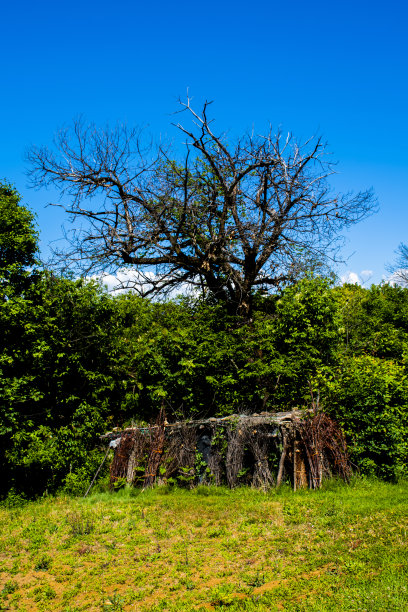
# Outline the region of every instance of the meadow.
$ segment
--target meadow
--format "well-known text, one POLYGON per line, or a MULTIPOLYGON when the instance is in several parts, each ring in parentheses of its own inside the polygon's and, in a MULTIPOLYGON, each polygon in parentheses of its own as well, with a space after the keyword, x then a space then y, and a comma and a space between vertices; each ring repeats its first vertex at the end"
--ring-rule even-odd
POLYGON ((294 492, 285 487, 265 493, 247 488, 230 489, 201 486, 191 491, 166 487, 143 491, 126 489, 113 493, 95 493, 87 498, 50 497, 18 507, 0 507, 0 610, 121 611, 235 610, 252 611, 323 611, 327 610, 392 611, 408 609, 408 483, 390 484, 374 480, 356 479, 348 486, 336 481, 326 483, 322 490, 294 492))

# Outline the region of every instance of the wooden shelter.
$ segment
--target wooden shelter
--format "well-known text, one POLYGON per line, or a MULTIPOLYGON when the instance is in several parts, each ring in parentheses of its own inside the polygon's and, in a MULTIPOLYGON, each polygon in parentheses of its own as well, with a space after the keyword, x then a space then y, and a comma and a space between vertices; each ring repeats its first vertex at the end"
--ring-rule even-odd
POLYGON ((231 487, 243 484, 265 489, 290 481, 294 489, 303 488, 319 488, 324 477, 337 475, 347 480, 351 472, 344 438, 341 431, 331 418, 322 412, 291 411, 287 412, 233 415, 222 418, 215 418, 169 423, 161 415, 155 426, 135 427, 107 432, 101 439, 114 447, 114 456, 110 470, 112 487, 126 483, 135 486, 147 487, 157 484, 176 483, 190 487, 200 483, 226 484, 231 487))

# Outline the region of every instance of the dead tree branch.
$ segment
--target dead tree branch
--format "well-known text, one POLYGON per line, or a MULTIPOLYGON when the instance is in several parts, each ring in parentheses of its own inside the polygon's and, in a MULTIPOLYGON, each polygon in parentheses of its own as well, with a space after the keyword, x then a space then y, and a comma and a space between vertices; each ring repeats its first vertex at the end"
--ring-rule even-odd
POLYGON ((168 292, 181 287, 204 288, 245 318, 251 317, 252 295, 258 289, 275 288, 294 279, 306 268, 322 265, 329 258, 335 258, 342 230, 363 219, 377 207, 372 191, 343 195, 333 194, 328 181, 333 171, 324 143, 319 137, 300 144, 290 135, 284 138, 280 132, 258 136, 247 134, 234 141, 223 134, 217 134, 208 116, 209 104, 205 103, 201 113, 196 112, 188 99, 181 107, 193 120, 190 127, 180 122, 175 125, 187 138, 185 159, 181 159, 170 146, 146 144, 144 134, 121 125, 114 128, 99 129, 79 121, 57 135, 54 152, 46 148, 33 148, 28 155, 32 185, 36 187, 53 186, 61 192, 61 202, 72 222, 72 228, 67 234, 69 247, 58 255, 85 274, 113 271, 128 265, 136 271, 134 288, 144 295, 168 292))

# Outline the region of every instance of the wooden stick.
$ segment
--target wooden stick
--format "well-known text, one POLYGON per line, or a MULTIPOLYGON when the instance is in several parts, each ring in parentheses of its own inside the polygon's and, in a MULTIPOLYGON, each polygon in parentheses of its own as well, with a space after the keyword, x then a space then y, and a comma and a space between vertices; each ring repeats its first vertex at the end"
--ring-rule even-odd
POLYGON ((287 443, 287 437, 284 431, 282 429, 283 447, 282 452, 280 460, 278 473, 277 478, 276 487, 279 487, 281 483, 283 475, 284 466, 285 458, 286 460, 287 448, 288 444, 287 443))
POLYGON ((92 481, 89 486, 84 496, 84 498, 86 498, 90 491, 102 467, 108 455, 110 449, 109 444, 105 454, 105 455, 97 471, 94 476, 92 481))

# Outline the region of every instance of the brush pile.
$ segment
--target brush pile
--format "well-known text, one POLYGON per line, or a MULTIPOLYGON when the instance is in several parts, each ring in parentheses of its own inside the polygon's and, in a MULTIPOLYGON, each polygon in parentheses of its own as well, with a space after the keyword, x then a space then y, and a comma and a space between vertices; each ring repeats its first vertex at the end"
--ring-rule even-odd
POLYGON ((328 416, 322 412, 317 413, 294 411, 289 412, 242 415, 168 424, 162 413, 154 426, 130 428, 105 434, 102 439, 111 443, 116 440, 114 456, 110 470, 111 487, 124 483, 145 488, 158 484, 179 484, 190 488, 200 483, 217 485, 226 484, 232 488, 243 484, 266 490, 283 482, 290 482, 295 490, 304 487, 319 488, 324 478, 336 475, 347 481, 352 473, 344 437, 338 425, 328 416))

